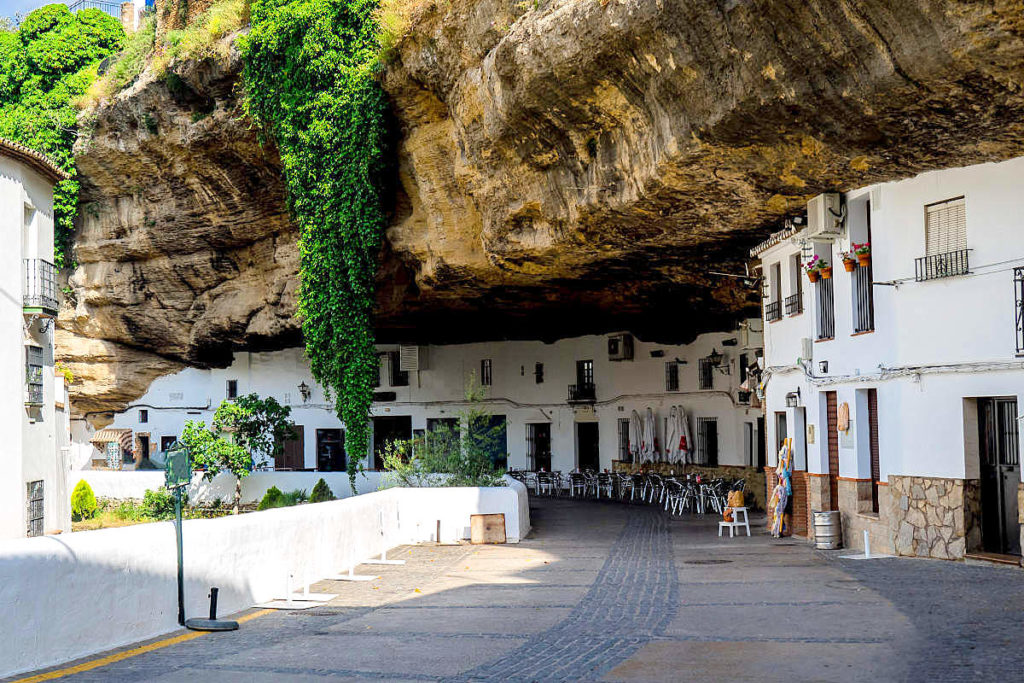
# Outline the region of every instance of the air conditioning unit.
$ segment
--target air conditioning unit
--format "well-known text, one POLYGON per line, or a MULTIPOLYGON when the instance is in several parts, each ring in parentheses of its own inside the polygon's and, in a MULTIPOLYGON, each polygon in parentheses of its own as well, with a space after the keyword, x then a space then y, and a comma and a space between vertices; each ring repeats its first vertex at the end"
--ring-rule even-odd
POLYGON ((608 356, 610 361, 618 361, 633 360, 634 356, 634 340, 632 335, 627 333, 609 336, 608 341, 608 356))
POLYGON ((813 355, 814 345, 811 339, 806 337, 801 339, 801 359, 808 362, 813 361, 813 355))
POLYGON ((817 195, 807 203, 807 212, 808 222, 806 236, 812 239, 831 241, 842 236, 845 219, 845 212, 842 208, 840 195, 836 193, 826 193, 817 195))
POLYGON ((405 372, 415 372, 426 369, 426 347, 414 345, 400 345, 399 350, 399 370, 405 372))

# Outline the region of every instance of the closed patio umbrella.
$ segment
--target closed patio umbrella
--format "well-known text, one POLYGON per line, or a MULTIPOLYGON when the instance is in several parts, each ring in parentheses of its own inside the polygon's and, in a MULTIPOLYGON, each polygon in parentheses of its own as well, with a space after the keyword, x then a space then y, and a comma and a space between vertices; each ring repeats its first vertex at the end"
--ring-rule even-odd
POLYGON ((681 404, 678 408, 678 413, 677 417, 679 422, 678 430, 679 434, 679 449, 681 453, 681 462, 686 463, 695 463, 695 457, 694 446, 690 430, 688 418, 681 404))
POLYGON ((629 426, 629 440, 628 447, 631 458, 634 463, 641 463, 640 457, 641 455, 641 444, 643 439, 642 432, 642 424, 640 414, 635 410, 633 410, 630 417, 629 426))
POLYGON ((665 455, 665 460, 669 463, 676 464, 680 453, 678 447, 679 443, 678 424, 678 407, 672 405, 666 425, 666 430, 664 447, 665 455))
POLYGON ((644 451, 643 458, 645 462, 655 462, 656 456, 656 426, 654 414, 652 409, 648 407, 645 414, 644 419, 643 449, 644 451))

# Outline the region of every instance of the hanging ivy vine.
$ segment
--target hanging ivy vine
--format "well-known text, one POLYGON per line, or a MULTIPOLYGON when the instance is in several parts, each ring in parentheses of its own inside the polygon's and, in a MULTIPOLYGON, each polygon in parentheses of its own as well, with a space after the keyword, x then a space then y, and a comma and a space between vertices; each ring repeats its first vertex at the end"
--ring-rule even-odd
POLYGON ((354 484, 355 472, 369 445, 369 414, 378 370, 372 322, 377 264, 385 222, 382 200, 386 153, 388 103, 376 75, 379 49, 373 17, 377 0, 251 0, 251 32, 241 40, 248 113, 276 143, 282 160, 290 209, 300 229, 300 283, 299 308, 307 354, 314 377, 328 390, 344 423, 350 475, 354 484))

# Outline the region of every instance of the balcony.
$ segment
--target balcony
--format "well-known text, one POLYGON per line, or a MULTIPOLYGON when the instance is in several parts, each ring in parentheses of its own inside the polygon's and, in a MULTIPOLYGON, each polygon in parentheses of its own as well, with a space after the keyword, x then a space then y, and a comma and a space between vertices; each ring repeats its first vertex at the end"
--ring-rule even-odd
POLYGON ((785 309, 786 315, 791 316, 799 314, 803 312, 802 292, 798 292, 785 298, 785 309))
POLYGON ((25 284, 23 305, 26 312, 56 315, 59 304, 57 292, 57 268, 53 264, 41 259, 24 259, 25 284))
POLYGON ((765 317, 768 322, 776 321, 782 318, 781 307, 781 301, 775 301, 765 305, 765 317))
POLYGON ((569 404, 584 404, 596 402, 596 386, 592 383, 585 383, 581 384, 568 385, 568 396, 567 400, 569 404))
POLYGON ((944 253, 931 255, 915 259, 915 280, 919 282, 962 275, 969 273, 969 248, 944 253))

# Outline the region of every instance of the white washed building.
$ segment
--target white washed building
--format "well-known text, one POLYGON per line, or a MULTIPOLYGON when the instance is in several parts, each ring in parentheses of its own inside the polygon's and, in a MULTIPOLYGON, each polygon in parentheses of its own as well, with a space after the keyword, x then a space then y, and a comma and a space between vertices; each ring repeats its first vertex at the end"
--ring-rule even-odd
MULTIPOLYGON (((508 467, 536 469, 612 468, 613 462, 625 459, 626 424, 632 411, 651 407, 657 416, 659 443, 663 443, 665 419, 672 405, 683 405, 689 414, 693 436, 719 465, 758 465, 759 410, 751 409, 739 389, 747 367, 760 351, 760 321, 753 320, 753 334, 744 326, 733 332, 700 335, 691 345, 670 345, 641 342, 630 335, 585 336, 551 343, 516 341, 421 347, 380 346, 381 375, 372 414, 375 449, 391 438, 408 438, 439 420, 453 420, 465 409, 465 386, 472 374, 487 388, 484 409, 505 426, 508 467), (718 368, 707 359, 714 350, 723 357, 718 368), (401 371, 403 347, 407 366, 420 370, 401 371), (619 351, 610 351, 610 341, 619 351)), ((310 373, 301 347, 275 352, 237 354, 232 366, 220 370, 189 369, 154 381, 146 395, 116 416, 108 429, 133 430, 136 461, 146 449, 166 448, 180 433, 187 419, 210 421, 221 400, 250 393, 273 397, 290 406, 301 437, 287 446, 276 464, 278 469, 344 469, 343 427, 310 373)), ((90 439, 80 425, 78 442, 90 439)), ((367 468, 379 465, 369 458, 367 468)))
POLYGON ((794 437, 796 462, 794 528, 806 534, 808 510, 841 509, 847 545, 860 548, 863 529, 870 532, 874 549, 908 555, 957 558, 973 551, 1020 555, 1020 459, 1018 404, 1024 391, 1024 342, 1021 319, 1024 272, 1024 158, 1004 162, 926 173, 915 178, 863 188, 835 198, 843 221, 811 202, 806 224, 778 233, 751 252, 761 260, 765 282, 765 404, 771 462, 783 437, 794 437), (871 242, 871 264, 846 273, 839 254, 853 243, 871 242), (816 254, 834 266, 831 279, 811 284, 800 266, 816 254))
POLYGON ((48 159, 18 144, 0 139, 0 228, 6 245, 0 253, 0 387, 0 431, 4 440, 0 452, 0 539, 70 530, 69 494, 66 490, 67 422, 63 377, 55 378, 52 323, 58 307, 56 272, 54 265, 53 186, 66 175, 48 159))

